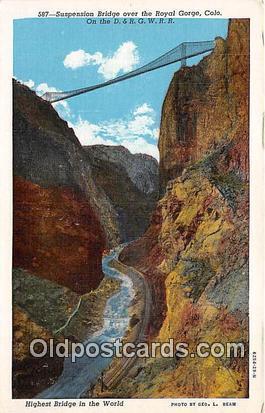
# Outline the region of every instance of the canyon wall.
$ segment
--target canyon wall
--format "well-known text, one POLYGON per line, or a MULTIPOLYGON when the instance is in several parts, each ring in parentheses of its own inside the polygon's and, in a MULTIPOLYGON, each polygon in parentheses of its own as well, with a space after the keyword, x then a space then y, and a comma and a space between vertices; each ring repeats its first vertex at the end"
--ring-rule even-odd
POLYGON ((106 244, 118 242, 119 238, 115 212, 109 200, 98 191, 92 179, 90 170, 83 157, 82 148, 73 132, 59 116, 49 103, 44 101, 27 88, 15 82, 13 98, 14 106, 13 112, 14 184, 14 266, 38 273, 42 276, 80 292, 84 292, 96 287, 103 277, 101 269, 101 256, 106 244))
POLYGON ((162 196, 153 215, 151 223, 143 237, 128 246, 121 254, 122 261, 137 268, 145 274, 153 291, 153 306, 150 336, 162 341, 172 338, 178 342, 188 343, 190 351, 196 351, 196 345, 200 342, 240 342, 244 344, 245 356, 241 358, 212 357, 202 358, 197 357, 172 360, 162 359, 150 361, 131 382, 119 390, 131 397, 247 397, 248 393, 248 221, 249 217, 248 158, 249 49, 249 19, 233 19, 229 23, 227 40, 217 39, 215 49, 196 66, 181 68, 172 79, 163 105, 159 143, 160 157, 160 188, 162 196))
POLYGON ((160 179, 161 191, 164 192, 167 182, 181 174, 184 168, 193 164, 204 156, 213 151, 218 147, 233 140, 235 153, 231 160, 230 168, 238 169, 243 173, 247 174, 247 150, 240 147, 247 144, 248 132, 247 127, 248 113, 246 109, 248 105, 248 82, 249 70, 248 66, 249 52, 249 45, 246 39, 249 33, 248 25, 243 19, 231 22, 229 29, 228 39, 216 38, 216 46, 212 53, 206 57, 196 66, 182 68, 174 75, 165 98, 162 110, 159 141, 160 163, 160 179))
POLYGON ((59 116, 50 104, 44 101, 26 87, 14 81, 13 86, 13 170, 14 177, 13 190, 13 343, 13 397, 32 397, 47 386, 52 384, 63 370, 63 359, 46 357, 42 359, 33 358, 29 353, 29 344, 32 339, 37 338, 61 340, 54 332, 63 325, 78 303, 80 295, 98 287, 103 278, 101 263, 102 254, 107 245, 119 242, 119 237, 115 211, 106 197, 97 190, 91 176, 90 170, 83 156, 82 148, 73 132, 59 116), (99 217, 98 211, 103 212, 103 218, 99 217), (47 315, 41 318, 40 314, 47 315))
POLYGON ((102 189, 108 197, 113 205, 118 217, 118 225, 121 242, 131 241, 144 233, 148 226, 150 221, 150 217, 158 197, 158 163, 155 159, 148 155, 142 154, 131 154, 128 149, 122 146, 93 145, 84 147, 92 173, 92 176, 97 187, 102 189))

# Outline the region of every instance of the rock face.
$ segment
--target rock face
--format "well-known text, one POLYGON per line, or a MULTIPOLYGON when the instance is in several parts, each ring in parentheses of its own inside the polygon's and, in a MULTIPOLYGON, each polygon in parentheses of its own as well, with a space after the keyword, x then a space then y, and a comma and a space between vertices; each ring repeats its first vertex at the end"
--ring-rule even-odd
POLYGON ((101 225, 105 234, 107 245, 112 246, 119 243, 117 215, 110 201, 102 191, 96 187, 91 175, 90 168, 82 148, 72 129, 68 127, 67 123, 61 119, 51 105, 37 96, 25 86, 14 81, 13 101, 14 105, 13 127, 14 153, 14 175, 39 185, 43 188, 56 187, 68 187, 77 192, 82 193, 89 203, 93 211, 96 211, 97 220, 101 225))
POLYGON ((162 194, 168 181, 181 174, 184 168, 193 164, 222 144, 234 140, 235 150, 238 156, 233 156, 231 168, 240 169, 241 173, 246 174, 248 166, 247 150, 246 150, 248 134, 246 127, 248 118, 248 98, 249 86, 248 82, 249 72, 248 64, 249 54, 249 44, 246 40, 249 34, 249 28, 245 21, 237 20, 230 24, 227 42, 220 38, 216 38, 216 46, 213 52, 202 60, 197 66, 185 67, 175 73, 168 90, 162 109, 161 124, 159 141, 160 161, 160 182, 162 194))
POLYGON ((126 148, 122 146, 93 145, 85 147, 85 150, 94 155, 94 157, 102 161, 109 162, 125 169, 127 174, 133 183, 142 193, 156 195, 158 188, 158 162, 152 156, 145 154, 133 154, 126 148))
POLYGON ((123 251, 121 259, 144 272, 153 290, 153 314, 151 334, 159 340, 166 341, 170 338, 187 343, 194 353, 199 342, 237 342, 244 343, 245 357, 241 358, 212 357, 180 359, 177 364, 167 363, 163 360, 154 361, 135 379, 131 388, 126 390, 130 397, 247 397, 248 393, 248 222, 249 218, 248 195, 248 122, 249 60, 249 21, 244 19, 230 21, 227 40, 218 39, 215 50, 196 66, 182 69, 174 75, 163 106, 159 144, 161 159, 160 169, 161 177, 161 191, 165 194, 158 203, 150 225, 143 237, 131 244, 123 251))
POLYGON ((65 286, 79 293, 84 293, 96 288, 103 277, 101 266, 101 261, 104 244, 104 235, 97 217, 83 194, 68 187, 59 187, 45 188, 19 177, 14 178, 14 266, 22 268, 65 286))
POLYGON ((48 353, 44 358, 36 358, 29 354, 29 346, 32 339, 40 338, 46 341, 53 339, 56 345, 65 338, 71 341, 83 342, 90 335, 102 328, 103 324, 102 313, 105 307, 107 299, 113 294, 119 290, 119 282, 105 277, 100 284, 99 288, 81 296, 67 288, 21 269, 13 269, 13 398, 28 398, 33 397, 49 386, 53 384, 62 372, 64 359, 56 356, 50 357, 48 353), (70 317, 78 307, 74 317, 70 317))
POLYGON ((149 155, 141 154, 131 154, 127 149, 122 146, 115 147, 113 146, 96 145, 84 147, 92 173, 92 177, 98 188, 101 188, 110 200, 118 216, 118 224, 121 242, 130 241, 142 235, 146 229, 149 223, 151 214, 155 206, 158 194, 158 164, 156 160, 149 155))
POLYGON ((105 246, 104 232, 96 208, 98 194, 89 172, 89 168, 82 161, 82 149, 74 134, 58 116, 51 106, 47 104, 23 86, 15 84, 14 93, 14 247, 14 265, 29 271, 35 270, 41 276, 67 286, 78 292, 84 292, 96 287, 102 279, 101 260, 102 253, 105 246))
POLYGON ((15 398, 29 398, 33 397, 48 386, 53 384, 63 371, 63 359, 56 356, 52 358, 45 356, 42 358, 36 358, 30 355, 28 350, 31 341, 37 338, 41 338, 47 342, 51 339, 54 338, 50 331, 41 326, 32 320, 24 309, 15 305, 13 307, 13 358, 12 397, 15 398))
POLYGON ((29 354, 29 342, 35 338, 49 339, 55 337, 53 320, 58 329, 61 325, 59 320, 66 320, 80 298, 80 294, 86 293, 98 286, 103 278, 101 263, 102 253, 107 243, 112 244, 119 241, 115 211, 107 198, 97 190, 93 181, 80 144, 73 132, 50 105, 38 97, 26 87, 14 81, 13 96, 13 134, 14 160, 13 164, 14 180, 14 192, 13 213, 14 217, 13 260, 14 271, 13 280, 13 300, 14 304, 13 323, 14 348, 13 353, 13 398, 31 397, 53 383, 62 372, 63 358, 52 358, 36 359, 29 354), (23 275, 27 288, 23 290, 20 277, 15 276, 18 272, 23 275), (37 282, 29 283, 33 273, 37 282), (98 211, 104 211, 103 218, 99 217, 98 211), (38 314, 47 315, 41 319, 38 314), (45 300, 41 299, 45 293, 45 300))

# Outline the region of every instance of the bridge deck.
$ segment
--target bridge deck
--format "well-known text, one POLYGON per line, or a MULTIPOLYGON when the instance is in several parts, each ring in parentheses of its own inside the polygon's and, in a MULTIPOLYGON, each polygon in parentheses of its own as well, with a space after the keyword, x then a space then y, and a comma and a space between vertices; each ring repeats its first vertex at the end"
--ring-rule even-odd
POLYGON ((173 49, 154 60, 143 66, 130 72, 105 82, 100 83, 95 85, 79 89, 69 91, 61 92, 47 92, 41 97, 45 100, 52 102, 52 103, 95 90, 101 88, 105 87, 112 84, 123 81, 128 79, 166 66, 179 61, 181 62, 181 66, 186 66, 186 59, 200 55, 210 51, 214 49, 215 45, 215 41, 201 41, 199 42, 186 42, 182 43, 173 49))

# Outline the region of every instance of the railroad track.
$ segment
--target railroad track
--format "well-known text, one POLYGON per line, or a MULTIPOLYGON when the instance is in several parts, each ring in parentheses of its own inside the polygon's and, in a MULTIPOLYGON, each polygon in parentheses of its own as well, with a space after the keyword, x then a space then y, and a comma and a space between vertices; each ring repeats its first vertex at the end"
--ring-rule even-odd
MULTIPOLYGON (((132 277, 136 277, 140 280, 143 287, 142 294, 143 294, 144 306, 143 317, 140 323, 139 330, 136 339, 134 340, 134 344, 140 343, 145 341, 147 334, 150 321, 151 310, 152 304, 152 298, 150 288, 147 281, 142 273, 132 267, 126 265, 117 260, 115 260, 119 263, 119 267, 123 268, 125 273, 132 277)), ((126 375, 129 371, 135 364, 138 359, 136 356, 130 358, 126 357, 121 358, 119 362, 116 366, 105 373, 104 382, 104 387, 109 390, 117 386, 120 382, 126 375)))

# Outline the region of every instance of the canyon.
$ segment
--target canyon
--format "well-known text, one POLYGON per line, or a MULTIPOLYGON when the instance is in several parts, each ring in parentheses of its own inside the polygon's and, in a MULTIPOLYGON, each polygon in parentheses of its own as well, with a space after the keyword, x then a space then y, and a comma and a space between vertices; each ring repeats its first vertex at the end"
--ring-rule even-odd
MULTIPOLYGON (((74 340, 84 338, 84 328, 93 320, 93 313, 100 314, 108 297, 117 292, 119 285, 104 278, 102 267, 102 255, 115 246, 130 241, 118 256, 121 262, 140 271, 148 282, 153 298, 148 340, 166 341, 170 338, 188 344, 190 349, 195 351, 198 342, 242 342, 248 355, 248 307, 249 169, 249 19, 230 19, 227 39, 217 38, 214 50, 193 67, 183 67, 174 74, 167 91, 162 108, 159 141, 160 162, 147 155, 130 153, 126 148, 99 145, 82 147, 73 131, 58 115, 52 106, 26 87, 14 81, 14 136, 14 239, 13 258, 14 370, 13 391, 15 397, 31 397, 55 382, 62 371, 62 361, 57 359, 37 361, 28 357, 27 346, 33 336, 38 335, 46 339, 53 337, 60 341, 64 335, 74 340), (60 336, 53 333, 60 327, 75 308, 81 296, 86 297, 81 319, 60 336)), ((248 397, 248 356, 241 358, 221 358, 153 359, 148 361, 110 392, 111 397, 148 398, 177 397, 248 397)))
POLYGON ((107 298, 119 288, 115 283, 105 279, 102 269, 102 254, 122 242, 130 241, 142 235, 149 223, 149 218, 158 196, 158 162, 148 155, 133 155, 126 148, 118 147, 112 151, 107 147, 82 147, 72 129, 58 115, 52 105, 43 100, 27 87, 13 80, 13 194, 13 267, 14 339, 14 381, 13 385, 15 397, 28 397, 37 393, 62 372, 62 360, 38 360, 28 356, 29 342, 35 335, 48 339, 54 337, 54 331, 61 327, 76 306, 81 296, 85 296, 84 305, 84 323, 80 322, 63 333, 75 340, 83 336, 82 329, 96 318, 100 328, 99 313, 103 311, 107 298), (35 370, 36 384, 31 376, 35 370), (124 187, 128 193, 124 198, 124 187))

